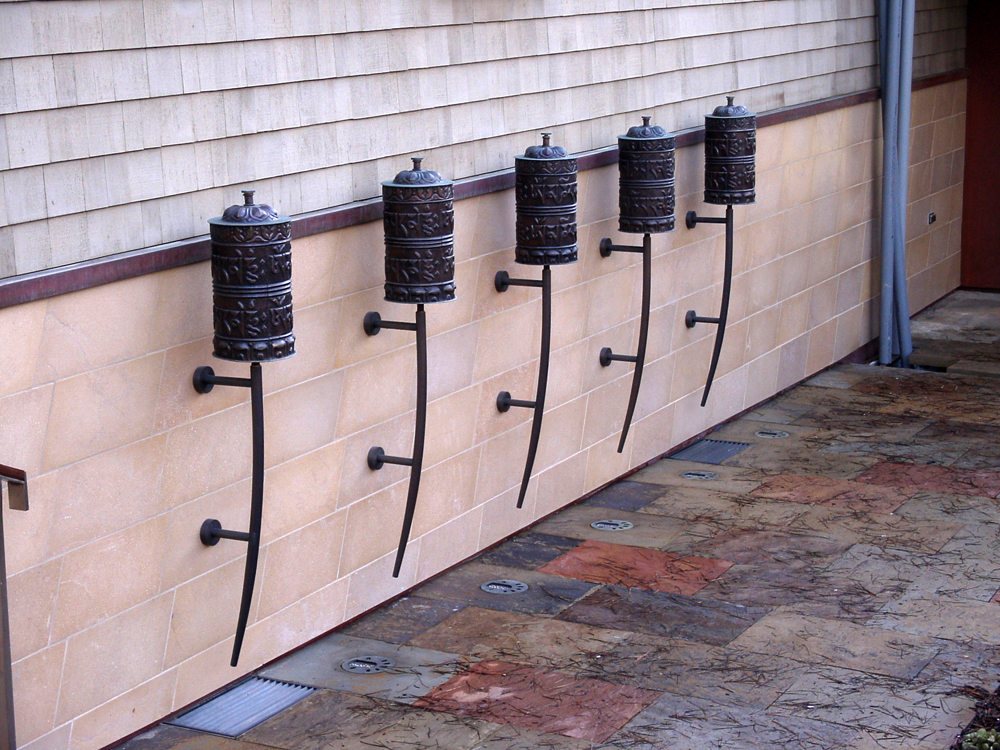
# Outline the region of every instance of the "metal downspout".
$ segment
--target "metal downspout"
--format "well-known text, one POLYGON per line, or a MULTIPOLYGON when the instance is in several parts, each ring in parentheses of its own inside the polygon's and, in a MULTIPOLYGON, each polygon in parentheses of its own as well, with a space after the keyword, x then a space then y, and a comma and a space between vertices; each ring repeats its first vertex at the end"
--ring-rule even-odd
POLYGON ((898 121, 899 66, 901 39, 901 23, 900 14, 896 12, 900 0, 880 0, 880 29, 885 29, 886 35, 880 39, 880 50, 886 50, 880 56, 883 66, 881 72, 882 91, 883 147, 882 209, 881 216, 881 280, 879 346, 879 364, 890 365, 893 358, 893 317, 895 262, 894 244, 896 207, 898 121))
POLYGON ((898 344, 901 367, 908 368, 913 348, 910 328, 908 287, 906 272, 906 255, 908 192, 908 171, 910 148, 910 134, 914 32, 915 0, 902 0, 901 17, 901 42, 899 76, 898 143, 898 160, 895 253, 894 293, 896 304, 896 318, 898 329, 898 344))

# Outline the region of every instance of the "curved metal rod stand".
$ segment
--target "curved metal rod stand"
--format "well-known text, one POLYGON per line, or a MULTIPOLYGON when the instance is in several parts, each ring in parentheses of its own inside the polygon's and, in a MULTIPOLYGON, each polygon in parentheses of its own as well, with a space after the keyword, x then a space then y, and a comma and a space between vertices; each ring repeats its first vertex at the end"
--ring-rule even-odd
POLYGON ((214 546, 221 538, 244 542, 248 544, 241 601, 231 663, 232 668, 237 666, 248 621, 258 562, 262 519, 264 475, 264 419, 261 363, 253 362, 250 366, 250 378, 217 377, 210 366, 197 367, 194 372, 193 381, 194 389, 200 393, 208 393, 217 385, 249 388, 251 397, 252 433, 252 480, 249 531, 245 532, 224 529, 217 519, 205 519, 198 535, 204 545, 214 546))
POLYGON ((608 346, 601 349, 600 356, 600 364, 606 368, 613 361, 631 362, 635 364, 629 401, 617 452, 622 453, 632 421, 641 383, 647 345, 650 310, 651 288, 651 234, 645 233, 642 247, 613 245, 608 237, 601 240, 600 249, 601 257, 609 257, 612 252, 624 252, 641 253, 643 263, 642 300, 638 346, 636 355, 616 355, 608 346))
POLYGON ((495 278, 495 287, 498 292, 504 292, 511 286, 537 287, 542 289, 542 324, 540 356, 536 397, 534 401, 512 399, 509 392, 503 391, 497 396, 497 407, 499 412, 507 412, 511 406, 534 409, 528 452, 516 508, 522 509, 537 451, 542 423, 547 385, 551 339, 551 270, 549 265, 544 265, 541 280, 521 279, 511 278, 506 271, 498 271, 495 278))
POLYGON ((706 405, 709 394, 719 362, 726 326, 730 301, 733 265, 734 224, 732 204, 726 208, 726 217, 699 217, 695 211, 689 211, 686 216, 686 226, 690 229, 700 223, 725 223, 726 246, 725 251, 725 266, 720 316, 716 318, 698 316, 694 310, 687 311, 684 322, 688 328, 692 328, 698 323, 712 323, 718 325, 712 358, 701 403, 702 408, 706 405))
POLYGON ((402 465, 411 467, 410 478, 402 528, 392 576, 395 578, 399 576, 414 517, 422 467, 426 426, 427 392, 427 371, 426 318, 423 304, 418 304, 415 316, 415 323, 382 320, 378 312, 368 312, 364 319, 364 330, 370 336, 378 334, 382 328, 412 331, 416 332, 417 374, 417 397, 416 420, 412 458, 386 455, 382 447, 374 446, 368 451, 367 464, 371 470, 380 470, 386 464, 402 465))

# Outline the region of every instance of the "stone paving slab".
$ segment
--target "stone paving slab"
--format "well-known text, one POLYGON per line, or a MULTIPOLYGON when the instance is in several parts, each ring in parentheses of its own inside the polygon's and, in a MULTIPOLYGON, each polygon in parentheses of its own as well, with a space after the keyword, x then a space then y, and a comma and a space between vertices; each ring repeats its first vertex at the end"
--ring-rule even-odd
POLYGON ((639 688, 572 676, 535 667, 495 661, 486 661, 476 664, 426 696, 416 705, 459 716, 476 718, 596 742, 603 741, 656 699, 657 693, 639 688))
POLYGON ((405 596, 390 604, 371 613, 340 630, 342 634, 365 638, 372 638, 391 643, 404 643, 464 608, 466 604, 411 596, 405 596))
POLYGON ((329 688, 404 703, 412 703, 438 685, 444 683, 463 666, 463 658, 457 654, 391 644, 371 639, 358 638, 340 633, 333 633, 259 671, 263 677, 317 687, 329 688), (362 656, 374 656, 391 659, 395 665, 381 672, 356 674, 340 668, 344 662, 362 656))
POLYGON ((918 598, 901 600, 886 606, 873 620, 873 624, 881 628, 904 634, 961 641, 977 641, 991 645, 1000 645, 1000 630, 997 626, 998 604, 994 602, 964 601, 945 599, 936 596, 928 597, 920 591, 918 598))
POLYGON ((476 558, 482 564, 495 566, 535 570, 579 544, 579 540, 567 537, 533 532, 519 534, 476 558))
POLYGON ((420 596, 458 602, 490 609, 527 613, 554 614, 564 609, 596 588, 595 584, 557 576, 548 575, 528 570, 486 565, 474 562, 452 570, 418 587, 414 593, 420 596), (492 580, 515 580, 528 584, 527 591, 517 594, 496 594, 483 591, 480 585, 492 580))
POLYGON ((594 506, 625 511, 636 512, 663 494, 663 490, 654 485, 636 481, 624 480, 607 487, 581 503, 582 506, 594 506))
POLYGON ((737 605, 672 594, 665 594, 615 586, 604 586, 561 613, 559 619, 584 624, 626 630, 664 637, 681 637, 713 645, 725 645, 768 612, 766 608, 737 605))
POLYGON ((768 709, 771 715, 785 715, 831 722, 862 730, 879 743, 896 743, 888 746, 925 748, 937 750, 948 747, 958 733, 971 719, 974 713, 974 699, 940 686, 912 686, 909 682, 846 669, 822 668, 805 674, 768 709))
POLYGON ((730 561, 696 556, 683 556, 658 550, 588 540, 541 568, 540 572, 594 582, 614 584, 668 593, 693 595, 724 573, 733 565, 730 561))
POLYGON ((759 653, 778 655, 809 663, 841 667, 904 679, 915 677, 930 661, 939 649, 937 643, 930 638, 850 623, 803 615, 779 609, 763 618, 731 643, 732 649, 743 649, 759 653))
POLYGON ((686 523, 677 519, 591 506, 578 505, 566 509, 558 514, 542 521, 533 528, 539 533, 572 538, 580 540, 589 540, 656 549, 662 549, 688 530, 686 523), (625 520, 635 525, 631 528, 621 531, 595 529, 590 524, 605 520, 625 520))

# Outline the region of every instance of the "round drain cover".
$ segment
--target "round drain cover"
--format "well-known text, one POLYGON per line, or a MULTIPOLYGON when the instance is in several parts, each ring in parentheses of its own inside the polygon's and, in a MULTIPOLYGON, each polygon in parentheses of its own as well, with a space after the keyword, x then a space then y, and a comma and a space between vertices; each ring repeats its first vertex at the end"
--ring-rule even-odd
POLYGON ((766 429, 755 432, 755 435, 760 438, 769 439, 782 439, 787 438, 791 435, 786 431, 774 429, 766 429))
POLYGON ((591 523, 590 526, 595 529, 605 531, 622 531, 631 529, 635 526, 632 522, 625 520, 607 519, 609 520, 599 520, 591 523))
POLYGON ((529 587, 526 583, 514 580, 502 579, 485 582, 479 587, 485 592, 493 594, 518 594, 527 591, 529 587))
POLYGON ((687 479, 702 480, 715 480, 719 478, 717 473, 705 470, 694 470, 692 471, 688 471, 681 474, 682 477, 687 479))
POLYGON ((347 672, 355 674, 367 674, 383 672, 390 669, 395 666, 395 662, 387 657, 371 655, 362 655, 342 662, 341 669, 347 672))

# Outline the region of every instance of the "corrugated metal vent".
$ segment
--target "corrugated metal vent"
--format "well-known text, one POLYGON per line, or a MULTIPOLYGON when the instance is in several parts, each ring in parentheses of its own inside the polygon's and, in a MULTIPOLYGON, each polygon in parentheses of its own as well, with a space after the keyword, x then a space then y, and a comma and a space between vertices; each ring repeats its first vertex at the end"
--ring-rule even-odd
POLYGON ((703 439, 667 457, 672 459, 712 464, 719 464, 748 447, 748 443, 707 439, 703 439))
POLYGON ((272 717, 315 692, 316 688, 257 677, 253 677, 167 723, 184 728, 231 737, 236 737, 272 717))

